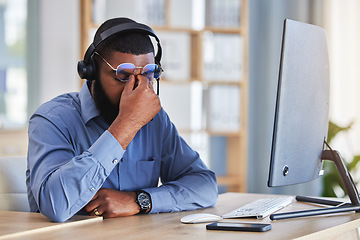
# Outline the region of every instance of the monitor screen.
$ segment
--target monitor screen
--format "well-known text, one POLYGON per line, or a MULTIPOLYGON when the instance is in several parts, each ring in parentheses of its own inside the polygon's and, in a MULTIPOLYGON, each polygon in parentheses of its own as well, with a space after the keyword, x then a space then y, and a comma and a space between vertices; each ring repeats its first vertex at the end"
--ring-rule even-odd
POLYGON ((325 30, 317 26, 292 20, 286 19, 284 24, 276 103, 270 165, 268 183, 269 187, 289 185, 307 182, 312 180, 318 177, 322 169, 322 163, 321 156, 326 138, 328 129, 329 101, 329 65, 327 43, 325 30))

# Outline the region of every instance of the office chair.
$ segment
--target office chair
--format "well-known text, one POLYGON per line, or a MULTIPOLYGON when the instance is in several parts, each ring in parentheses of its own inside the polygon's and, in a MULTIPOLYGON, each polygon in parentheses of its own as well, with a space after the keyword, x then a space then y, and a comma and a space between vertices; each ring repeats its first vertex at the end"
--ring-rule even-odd
POLYGON ((30 210, 27 197, 26 178, 25 174, 26 170, 27 162, 26 156, 13 156, 11 157, 0 157, 0 210, 15 211, 24 211, 29 212, 30 210))

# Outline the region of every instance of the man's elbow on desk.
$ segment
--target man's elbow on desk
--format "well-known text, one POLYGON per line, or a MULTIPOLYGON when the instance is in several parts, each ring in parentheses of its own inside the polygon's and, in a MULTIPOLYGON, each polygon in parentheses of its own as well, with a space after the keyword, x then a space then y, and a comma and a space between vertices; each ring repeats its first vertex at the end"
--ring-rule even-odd
POLYGON ((206 206, 202 206, 205 207, 210 207, 215 205, 217 201, 218 197, 218 189, 217 180, 216 176, 214 172, 209 170, 207 174, 208 179, 208 183, 209 184, 205 185, 205 189, 202 191, 207 193, 206 199, 207 198, 206 203, 207 201, 206 206))
POLYGON ((46 211, 44 212, 40 210, 40 214, 41 213, 49 219, 50 221, 55 222, 61 223, 66 221, 72 217, 72 215, 63 213, 58 213, 51 211, 46 211))
POLYGON ((51 196, 47 199, 45 196, 41 196, 37 204, 38 208, 40 208, 36 211, 38 211, 49 219, 50 221, 55 222, 64 222, 66 221, 76 214, 77 214, 76 210, 71 211, 71 209, 65 205, 68 203, 66 201, 62 202, 59 201, 59 196, 51 196))
POLYGON ((59 223, 64 222, 71 218, 72 216, 76 214, 76 212, 72 214, 71 210, 66 207, 62 207, 60 206, 58 201, 46 201, 44 198, 43 201, 41 199, 38 206, 40 206, 38 210, 40 213, 47 217, 50 221, 59 223))
POLYGON ((208 178, 212 180, 211 181, 209 180, 209 184, 205 187, 204 192, 207 192, 205 200, 204 198, 205 203, 202 206, 203 208, 210 207, 214 206, 216 204, 218 197, 218 188, 217 181, 215 173, 211 171, 210 177, 208 178))

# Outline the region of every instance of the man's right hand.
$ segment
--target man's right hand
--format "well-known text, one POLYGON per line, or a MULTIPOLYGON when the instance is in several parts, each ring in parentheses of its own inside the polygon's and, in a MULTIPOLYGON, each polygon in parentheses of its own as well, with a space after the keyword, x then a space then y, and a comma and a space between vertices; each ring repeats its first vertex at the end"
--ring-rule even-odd
POLYGON ((153 118, 161 110, 161 106, 159 98, 155 93, 151 85, 146 77, 139 75, 136 77, 138 80, 138 84, 134 89, 135 83, 135 76, 131 76, 130 81, 127 82, 121 95, 119 107, 119 113, 117 117, 111 125, 108 130, 120 143, 123 149, 126 149, 138 131, 153 118))

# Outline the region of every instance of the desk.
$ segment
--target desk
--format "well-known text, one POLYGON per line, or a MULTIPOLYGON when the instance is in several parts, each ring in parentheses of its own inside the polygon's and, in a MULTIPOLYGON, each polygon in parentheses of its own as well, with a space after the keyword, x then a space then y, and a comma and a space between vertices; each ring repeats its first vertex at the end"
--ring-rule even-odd
MULTIPOLYGON (((303 218, 273 221, 268 218, 262 220, 250 219, 238 219, 230 221, 236 221, 266 223, 272 223, 272 230, 262 233, 247 232, 217 231, 206 230, 205 224, 181 224, 180 219, 184 216, 197 212, 204 212, 222 215, 240 206, 258 198, 267 197, 270 195, 239 193, 226 193, 220 195, 218 202, 215 207, 194 211, 188 211, 173 213, 167 213, 144 215, 139 215, 128 217, 123 217, 74 225, 70 223, 65 227, 39 233, 31 233, 20 239, 128 239, 159 239, 174 240, 179 239, 183 240, 188 239, 225 239, 229 240, 234 239, 291 239, 300 237, 318 232, 327 229, 331 229, 341 224, 349 225, 345 230, 354 229, 360 226, 360 214, 352 212, 326 216, 318 216, 303 218)), ((315 208, 317 207, 309 204, 296 202, 281 211, 291 211, 315 208)))
POLYGON ((54 231, 58 229, 62 229, 69 226, 74 227, 93 222, 102 222, 102 218, 97 217, 83 216, 74 216, 65 223, 60 223, 50 222, 48 218, 39 213, 24 212, 6 211, 0 211, 0 239, 18 239, 16 238, 26 239, 26 236, 38 234, 39 235, 46 233, 48 231, 54 231))

